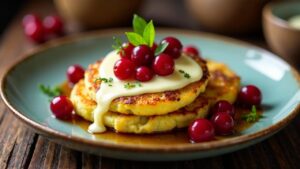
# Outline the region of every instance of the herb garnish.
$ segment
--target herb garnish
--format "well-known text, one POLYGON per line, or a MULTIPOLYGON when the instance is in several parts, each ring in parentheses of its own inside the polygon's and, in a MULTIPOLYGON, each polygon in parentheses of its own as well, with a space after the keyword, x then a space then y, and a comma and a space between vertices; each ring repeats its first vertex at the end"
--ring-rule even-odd
POLYGON ((111 78, 97 78, 96 77, 95 82, 100 81, 104 83, 109 84, 107 85, 111 87, 113 82, 113 78, 109 77, 111 78))
POLYGON ((134 83, 129 83, 129 82, 125 84, 124 87, 126 89, 131 89, 137 87, 142 87, 142 84, 138 82, 134 83))
POLYGON ((263 116, 261 114, 257 113, 256 106, 253 105, 251 111, 247 114, 242 115, 241 118, 246 121, 246 122, 251 123, 255 122, 259 120, 259 118, 262 118, 263 116))
POLYGON ((135 32, 140 35, 143 35, 145 27, 146 27, 147 23, 143 18, 135 14, 134 15, 132 24, 133 26, 134 32, 135 32))
MULTIPOLYGON (((125 32, 126 35, 128 40, 132 45, 136 46, 143 45, 147 45, 150 47, 152 47, 154 43, 155 39, 155 30, 154 25, 152 20, 149 20, 151 21, 147 23, 143 18, 135 14, 133 18, 132 27, 133 25, 133 32, 125 32)), ((120 39, 115 37, 113 37, 113 39, 115 42, 115 43, 112 47, 118 52, 124 52, 122 49, 122 43, 120 39)), ((168 44, 169 43, 160 43, 157 47, 155 51, 155 56, 156 56, 160 54, 167 48, 168 44)))
POLYGON ((190 74, 186 73, 185 71, 180 69, 179 72, 184 75, 185 78, 189 79, 191 77, 190 74))
POLYGON ((112 48, 118 51, 120 51, 122 48, 122 43, 120 39, 115 37, 114 35, 113 38, 113 39, 115 43, 112 45, 112 48))
POLYGON ((167 42, 163 43, 160 43, 156 49, 155 52, 155 56, 158 56, 160 54, 167 48, 168 44, 167 42))
POLYGON ((135 14, 133 20, 133 26, 134 32, 125 32, 126 35, 130 43, 134 45, 134 46, 145 45, 152 47, 153 44, 155 40, 155 31, 153 23, 152 19, 148 24, 143 18, 142 18, 135 14))
POLYGON ((56 86, 52 88, 50 86, 42 85, 44 84, 39 84, 38 86, 41 92, 51 98, 61 95, 62 92, 60 88, 58 87, 60 86, 56 86))
POLYGON ((119 39, 121 38, 113 37, 113 39, 115 43, 115 44, 112 45, 112 48, 116 50, 118 54, 122 54, 123 56, 124 52, 121 40, 119 39))

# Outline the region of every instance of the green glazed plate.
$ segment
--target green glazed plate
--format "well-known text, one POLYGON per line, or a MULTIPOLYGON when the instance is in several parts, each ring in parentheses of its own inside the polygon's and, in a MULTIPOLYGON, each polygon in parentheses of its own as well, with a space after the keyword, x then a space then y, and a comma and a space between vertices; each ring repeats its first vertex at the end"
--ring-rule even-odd
MULTIPOLYGON (((1 95, 4 101, 14 114, 22 121, 39 133, 56 142, 71 148, 104 156, 123 159, 156 161, 179 160, 194 159, 218 155, 238 150, 254 144, 265 139, 280 130, 292 120, 299 111, 300 105, 300 98, 299 75, 297 71, 283 60, 277 56, 265 50, 237 40, 211 34, 180 30, 160 29, 157 33, 157 41, 167 36, 177 36, 185 45, 190 44, 197 46, 201 51, 203 57, 223 62, 230 66, 242 79, 242 84, 256 84, 262 91, 263 95, 264 117, 249 128, 243 131, 240 135, 233 137, 204 143, 192 144, 187 142, 179 144, 167 144, 166 140, 159 141, 154 144, 148 142, 142 141, 119 140, 114 137, 101 138, 93 136, 77 125, 71 123, 58 120, 52 117, 50 112, 48 99, 38 90, 37 85, 41 83, 55 86, 66 80, 65 72, 68 66, 76 63, 85 66, 105 56, 108 52, 112 50, 113 36, 120 36, 127 30, 123 29, 116 29, 114 30, 107 30, 69 37, 47 43, 25 56, 25 59, 20 60, 11 67, 2 78, 1 85, 1 95)), ((155 136, 157 141, 161 136, 155 136)), ((150 140, 152 136, 147 136, 150 140)))

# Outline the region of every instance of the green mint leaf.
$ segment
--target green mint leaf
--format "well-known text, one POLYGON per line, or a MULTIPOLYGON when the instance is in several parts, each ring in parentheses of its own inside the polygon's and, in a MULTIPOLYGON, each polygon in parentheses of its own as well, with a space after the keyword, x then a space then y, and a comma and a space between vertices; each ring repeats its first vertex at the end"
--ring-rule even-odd
POLYGON ((145 28, 147 24, 147 22, 141 17, 135 14, 134 15, 133 20, 133 24, 132 22, 133 26, 134 32, 142 36, 143 36, 143 33, 145 28))
POLYGON ((53 88, 49 87, 51 86, 42 85, 44 84, 39 84, 39 86, 38 86, 41 92, 49 97, 53 98, 54 97, 59 96, 61 93, 61 89, 57 86, 53 88))
POLYGON ((163 53, 166 48, 167 48, 168 44, 169 43, 162 43, 160 44, 159 44, 155 51, 155 56, 157 56, 162 53, 163 53))
POLYGON ((148 46, 152 47, 153 44, 155 40, 155 30, 152 19, 146 26, 143 33, 143 37, 146 42, 148 45, 148 46))
POLYGON ((136 33, 132 32, 127 32, 125 33, 127 37, 129 42, 135 46, 138 46, 144 44, 142 45, 146 45, 147 44, 142 36, 136 33))

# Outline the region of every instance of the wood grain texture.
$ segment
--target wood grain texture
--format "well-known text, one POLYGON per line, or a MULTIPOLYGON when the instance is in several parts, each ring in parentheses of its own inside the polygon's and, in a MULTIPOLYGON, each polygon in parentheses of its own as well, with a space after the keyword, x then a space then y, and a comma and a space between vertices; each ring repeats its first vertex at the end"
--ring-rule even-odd
MULTIPOLYGON (((201 168, 202 169, 208 169, 212 168, 221 169, 227 168, 232 169, 253 169, 257 168, 276 169, 282 168, 286 169, 296 169, 300 168, 300 119, 299 115, 293 122, 280 132, 276 134, 269 139, 248 148, 232 153, 216 157, 196 160, 175 162, 141 162, 113 159, 94 155, 69 149, 56 144, 37 134, 25 126, 10 113, 1 100, 0 103, 0 169, 11 168, 37 168, 35 169, 45 168, 49 169, 56 168, 111 169, 139 169, 143 168, 150 169, 180 169, 184 168, 191 169, 201 168)), ((20 25, 21 17, 26 13, 33 12, 41 14, 43 16, 54 12, 52 1, 45 1, 33 0, 28 2, 24 8, 19 14, 11 23, 1 38, 0 45, 0 76, 8 65, 20 57, 22 53, 36 46, 28 42, 24 36, 20 25)), ((249 38, 245 37, 241 38, 261 46, 266 47, 265 43, 260 36, 255 38, 249 38)), ((152 15, 154 11, 148 10, 144 6, 145 15, 152 15)), ((155 6, 148 3, 159 3, 159 0, 147 1, 147 3, 150 7, 155 6)), ((181 19, 177 26, 184 27, 183 19, 181 19)), ((169 4, 174 2, 174 0, 168 0, 164 5, 169 4)), ((160 15, 155 15, 155 20, 159 19, 160 15)), ((193 27, 190 23, 188 28, 198 29, 193 27)), ((165 18, 161 19, 162 26, 165 18)), ((181 5, 176 4, 176 9, 181 5)), ((175 2, 180 4, 181 2, 177 0, 175 2)))

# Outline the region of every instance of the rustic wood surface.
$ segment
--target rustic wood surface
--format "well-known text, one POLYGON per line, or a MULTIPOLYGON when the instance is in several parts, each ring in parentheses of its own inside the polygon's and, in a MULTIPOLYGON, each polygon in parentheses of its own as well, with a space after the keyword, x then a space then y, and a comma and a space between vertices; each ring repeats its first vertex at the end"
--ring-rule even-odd
MULTIPOLYGON (((116 168, 167 168, 188 168, 192 169, 197 168, 237 168, 241 169, 246 168, 258 168, 275 169, 279 168, 290 169, 300 169, 300 120, 299 116, 289 125, 284 129, 270 138, 260 143, 245 149, 232 153, 216 157, 189 161, 175 162, 140 162, 112 159, 93 155, 68 149, 52 142, 43 137, 36 134, 32 130, 25 126, 11 114, 2 101, 0 101, 0 169, 10 168, 88 168, 114 169, 116 168)), ((55 12, 52 2, 35 0, 27 2, 24 7, 11 23, 1 37, 0 48, 0 76, 8 65, 20 57, 21 54, 35 46, 27 41, 23 34, 20 22, 22 16, 29 12, 36 12, 45 15, 55 12)), ((189 28, 195 28, 192 23, 181 18, 179 20, 187 23, 186 25, 178 23, 164 23, 165 17, 161 19, 159 15, 154 13, 152 9, 164 5, 157 5, 153 2, 146 1, 151 9, 149 10, 144 9, 146 15, 154 15, 156 19, 161 21, 160 25, 165 25, 189 28)), ((267 47, 260 35, 256 37, 245 37, 241 38, 260 46, 267 47)), ((169 5, 177 9, 182 5, 175 5, 169 1, 165 5, 169 5)))

